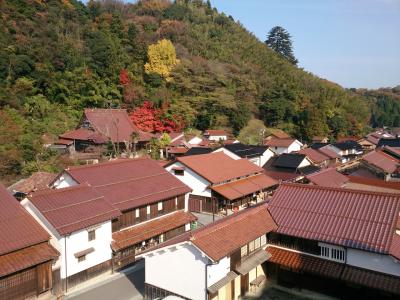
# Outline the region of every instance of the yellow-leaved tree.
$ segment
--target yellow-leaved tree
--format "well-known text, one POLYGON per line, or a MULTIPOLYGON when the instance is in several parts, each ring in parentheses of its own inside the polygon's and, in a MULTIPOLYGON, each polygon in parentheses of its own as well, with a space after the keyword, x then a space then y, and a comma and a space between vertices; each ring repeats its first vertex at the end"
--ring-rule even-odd
POLYGON ((176 58, 176 53, 175 48, 171 41, 166 39, 164 39, 159 41, 155 44, 148 46, 148 63, 145 64, 145 71, 147 74, 154 73, 158 74, 164 78, 168 81, 170 81, 173 79, 169 76, 172 70, 180 61, 176 58))

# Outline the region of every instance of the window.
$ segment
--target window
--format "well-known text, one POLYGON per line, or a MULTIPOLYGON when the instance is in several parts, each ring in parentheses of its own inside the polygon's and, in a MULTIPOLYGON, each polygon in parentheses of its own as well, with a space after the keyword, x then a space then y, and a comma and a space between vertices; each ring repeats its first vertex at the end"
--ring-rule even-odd
POLYGON ((81 255, 83 256, 80 256, 77 258, 79 263, 80 262, 87 260, 86 259, 86 255, 81 255))
POLYGON ((321 256, 328 259, 340 262, 345 262, 345 249, 341 247, 337 246, 335 246, 323 243, 319 243, 320 251, 320 256, 321 256))
POLYGON ((88 241, 91 241, 96 239, 96 237, 95 230, 89 230, 88 233, 88 241))
POLYGON ((246 245, 242 247, 241 250, 241 257, 243 257, 247 255, 248 253, 247 245, 246 245))
POLYGON ((330 256, 329 250, 330 250, 329 248, 324 246, 320 246, 321 251, 320 255, 323 257, 325 257, 329 258, 330 256))
POLYGON ((261 238, 261 246, 264 246, 266 243, 266 235, 262 235, 261 238))
POLYGON ((179 176, 184 176, 184 170, 182 169, 174 169, 174 175, 179 176))
POLYGON ((160 212, 163 208, 163 203, 162 202, 158 202, 158 209, 160 212))

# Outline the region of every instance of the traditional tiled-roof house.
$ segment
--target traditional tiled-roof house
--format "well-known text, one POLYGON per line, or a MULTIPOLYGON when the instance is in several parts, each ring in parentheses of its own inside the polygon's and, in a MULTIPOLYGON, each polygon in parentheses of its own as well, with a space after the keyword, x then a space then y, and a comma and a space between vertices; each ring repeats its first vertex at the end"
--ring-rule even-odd
POLYGON ((282 184, 275 193, 269 204, 269 210, 278 227, 277 231, 267 235, 267 251, 273 255, 267 264, 268 277, 274 277, 291 285, 327 291, 337 296, 356 296, 360 298, 380 298, 390 295, 400 295, 400 236, 397 230, 400 208, 400 196, 396 194, 367 192, 347 189, 322 187, 313 185, 282 184))
POLYGON ((189 197, 189 207, 191 211, 201 212, 220 213, 229 214, 243 208, 252 203, 264 200, 268 192, 275 188, 278 183, 273 179, 263 174, 263 169, 250 162, 246 159, 239 159, 235 160, 222 152, 199 155, 179 157, 176 161, 170 163, 165 166, 166 170, 190 187, 192 191, 189 197))
POLYGON ((123 213, 112 221, 112 244, 114 263, 116 267, 122 267, 134 262, 137 254, 164 241, 191 229, 191 223, 197 219, 188 210, 188 194, 191 189, 164 169, 154 160, 142 158, 143 159, 125 159, 94 165, 74 167, 64 170, 54 182, 53 186, 59 188, 88 182, 96 192, 105 197, 109 203, 123 213))
POLYGON ((111 224, 112 220, 120 216, 120 211, 112 206, 106 198, 98 193, 87 183, 60 189, 50 189, 36 192, 20 202, 25 208, 47 231, 52 236, 51 243, 60 253, 60 258, 53 267, 53 272, 59 275, 63 283, 62 287, 65 291, 84 280, 90 279, 90 275, 96 275, 111 269, 111 263, 112 254, 110 248, 112 239, 111 224))
POLYGON ((288 153, 300 151, 303 146, 303 144, 296 139, 290 138, 275 138, 265 141, 264 144, 267 145, 273 151, 277 154, 288 153))
POLYGON ((219 148, 213 151, 216 152, 222 152, 234 159, 239 159, 244 158, 255 164, 261 168, 270 158, 274 156, 274 152, 266 146, 252 145, 247 145, 240 143, 232 143, 219 148))
POLYGON ((312 184, 320 186, 329 187, 335 187, 337 188, 344 187, 349 180, 348 177, 340 173, 334 168, 328 168, 312 174, 306 176, 307 181, 312 184))
POLYGON ((145 299, 154 299, 171 295, 175 295, 185 299, 201 300, 206 299, 235 299, 246 294, 252 286, 259 285, 265 278, 264 270, 261 264, 271 257, 264 249, 266 245, 266 234, 276 229, 276 225, 269 213, 265 204, 261 204, 227 217, 168 242, 157 249, 144 254, 145 262, 145 299))
POLYGON ((8 300, 21 299, 38 296, 51 291, 53 287, 52 274, 52 264, 58 257, 59 253, 49 243, 50 235, 30 216, 10 193, 0 183, 0 299, 8 300))
POLYGON ((363 156, 361 161, 364 167, 365 167, 369 170, 377 175, 377 177, 384 179, 386 181, 400 181, 400 159, 395 156, 381 150, 376 150, 369 153, 363 156))
POLYGON ((205 138, 206 138, 210 141, 215 141, 215 142, 227 140, 228 139, 228 135, 225 130, 205 130, 203 134, 205 138))
POLYGON ((59 140, 55 144, 71 147, 76 151, 83 151, 90 146, 100 146, 111 142, 117 146, 121 151, 126 148, 126 143, 132 142, 132 134, 135 133, 138 135, 137 139, 138 147, 142 147, 145 143, 149 142, 152 136, 151 134, 139 130, 131 121, 125 109, 85 109, 83 115, 79 124, 75 130, 69 131, 59 136, 59 140))

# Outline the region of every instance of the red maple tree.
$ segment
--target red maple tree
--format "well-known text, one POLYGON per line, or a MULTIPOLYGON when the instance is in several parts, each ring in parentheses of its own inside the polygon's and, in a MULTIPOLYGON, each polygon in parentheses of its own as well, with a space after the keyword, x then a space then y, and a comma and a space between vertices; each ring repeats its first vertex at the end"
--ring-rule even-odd
POLYGON ((175 115, 167 116, 168 105, 164 105, 162 109, 154 107, 153 102, 145 101, 141 107, 137 107, 130 115, 132 122, 140 129, 147 132, 168 132, 179 131, 184 128, 184 123, 182 119, 175 115))

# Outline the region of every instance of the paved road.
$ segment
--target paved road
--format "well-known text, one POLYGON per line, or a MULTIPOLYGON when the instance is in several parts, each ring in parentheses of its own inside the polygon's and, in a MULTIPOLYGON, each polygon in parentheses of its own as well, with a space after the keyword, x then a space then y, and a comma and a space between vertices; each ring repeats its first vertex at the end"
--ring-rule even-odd
POLYGON ((134 272, 122 276, 117 279, 108 282, 93 289, 91 289, 77 295, 72 295, 69 297, 65 299, 72 300, 134 300, 143 299, 144 287, 144 268, 140 268, 134 272))

